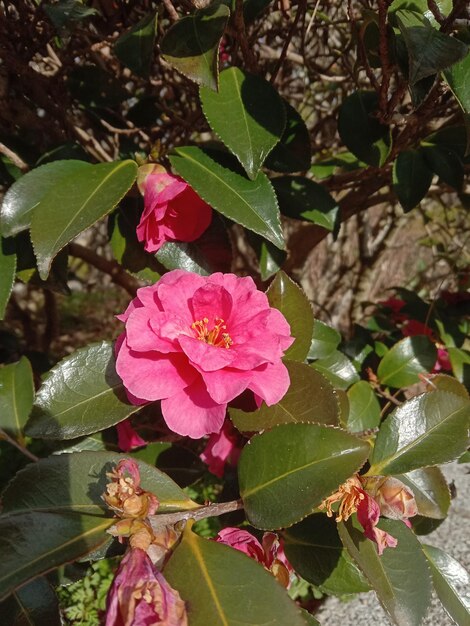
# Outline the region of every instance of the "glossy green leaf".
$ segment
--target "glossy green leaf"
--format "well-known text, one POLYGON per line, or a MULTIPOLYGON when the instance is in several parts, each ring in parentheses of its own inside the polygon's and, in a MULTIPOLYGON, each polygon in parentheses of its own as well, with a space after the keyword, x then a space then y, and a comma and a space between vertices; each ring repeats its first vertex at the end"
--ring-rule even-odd
POLYGON ((359 381, 359 376, 353 364, 349 358, 340 351, 335 350, 327 357, 316 360, 310 366, 321 373, 338 389, 347 390, 353 384, 359 381))
MULTIPOLYGON (((418 12, 431 22, 434 27, 439 28, 440 24, 436 21, 432 12, 429 8, 429 4, 427 0, 393 0, 388 10, 390 13, 394 13, 399 10, 402 9, 418 12)), ((451 12, 453 3, 452 0, 435 0, 435 3, 443 16, 447 16, 451 12)))
POLYGON ((5 625, 12 626, 61 626, 62 622, 59 613, 59 605, 57 597, 46 578, 40 577, 18 589, 2 603, 0 605, 0 614, 5 625))
POLYGON ((465 626, 469 624, 470 620, 470 576, 468 571, 455 559, 441 549, 427 545, 423 545, 422 548, 431 568, 434 585, 438 596, 447 613, 458 626, 465 626))
POLYGON ((85 6, 83 3, 78 0, 59 0, 54 4, 43 4, 42 6, 45 13, 57 29, 61 30, 71 22, 78 22, 95 15, 99 15, 99 11, 93 8, 85 6))
POLYGON ((395 15, 408 52, 408 76, 410 84, 413 85, 424 78, 431 76, 449 67, 464 58, 468 52, 468 48, 463 42, 432 27, 429 21, 414 11, 398 10, 395 15))
POLYGON ((92 166, 85 161, 73 160, 59 160, 36 168, 22 176, 10 187, 5 195, 0 212, 0 230, 4 236, 13 236, 30 227, 33 212, 47 192, 60 184, 61 180, 72 178, 81 172, 88 172, 92 166))
POLYGON ((166 242, 156 254, 157 259, 167 270, 181 269, 202 275, 209 275, 212 271, 209 263, 196 243, 172 242, 166 242))
POLYGON ((271 170, 284 173, 293 173, 309 169, 312 156, 310 138, 309 132, 299 112, 284 99, 283 99, 286 115, 286 122, 284 131, 280 140, 267 157, 265 164, 271 170))
POLYGON ((70 241, 84 230, 109 213, 127 192, 135 180, 137 173, 137 164, 129 160, 117 162, 93 165, 60 179, 41 199, 35 208, 31 222, 31 237, 38 264, 38 268, 41 278, 47 278, 53 258, 70 241))
POLYGON ((313 512, 316 507, 341 484, 361 467, 367 458, 369 447, 367 443, 339 429, 312 424, 283 424, 251 439, 250 444, 243 449, 238 466, 240 492, 248 519, 256 528, 273 529, 291 526, 313 512))
POLYGON ((259 246, 254 247, 258 253, 258 257, 261 279, 265 281, 272 277, 279 271, 285 260, 287 255, 284 251, 278 249, 271 243, 259 237, 259 246))
POLYGON ((314 321, 313 312, 310 303, 303 290, 281 270, 278 273, 266 292, 271 306, 278 309, 284 316, 289 324, 291 329, 291 334, 295 339, 294 343, 289 347, 285 354, 286 358, 293 360, 304 361, 308 353, 310 347, 314 321))
POLYGON ((80 349, 58 363, 49 373, 39 390, 31 418, 26 427, 27 434, 32 437, 51 439, 72 439, 98 431, 118 423, 141 408, 129 403, 121 380, 115 370, 114 346, 109 342, 104 341, 80 349))
POLYGON ((14 247, 14 244, 12 240, 0 237, 0 321, 4 318, 6 307, 8 303, 14 283, 17 265, 17 259, 14 247))
POLYGON ((222 165, 212 158, 207 151, 197 147, 176 148, 169 160, 175 169, 196 191, 206 202, 223 215, 262 236, 282 250, 284 245, 277 202, 273 188, 264 173, 260 172, 253 182, 236 172, 222 165))
POLYGON ((347 393, 349 404, 349 416, 347 422, 347 429, 351 432, 359 432, 378 427, 380 423, 381 415, 381 407, 376 395, 371 386, 367 381, 359 381, 350 387, 347 393))
POLYGON ((375 543, 365 538, 362 528, 358 522, 351 517, 347 523, 338 523, 338 531, 343 543, 366 577, 388 615, 396 626, 420 626, 428 610, 431 597, 431 579, 428 567, 419 542, 413 533, 403 522, 396 520, 381 520, 377 526, 397 539, 399 544, 394 548, 386 548, 381 556, 378 555, 375 543))
POLYGON ((470 145, 470 52, 462 60, 454 64, 444 72, 444 76, 460 106, 464 114, 464 118, 467 130, 467 141, 466 152, 468 153, 470 145))
POLYGON ((428 467, 416 470, 400 475, 396 477, 411 489, 415 497, 419 515, 436 519, 442 519, 446 517, 450 506, 451 500, 449 487, 441 470, 437 467, 428 467))
POLYGON ((319 320, 315 319, 314 324, 311 344, 308 355, 308 359, 320 359, 328 357, 335 352, 341 340, 341 336, 338 331, 319 320))
POLYGON ((175 550, 164 570, 164 575, 171 586, 178 590, 188 609, 188 618, 191 626, 252 626, 259 624, 274 626, 306 626, 300 610, 270 573, 252 559, 231 547, 202 538, 187 528, 180 544, 175 550))
POLYGON ((282 214, 292 218, 312 222, 332 232, 337 227, 339 215, 339 207, 337 202, 323 186, 311 180, 301 176, 282 176, 271 179, 278 198, 280 209, 282 214))
POLYGON ((419 382, 418 374, 430 372, 433 368, 436 361, 437 353, 436 347, 428 337, 424 335, 415 335, 417 336, 406 337, 395 344, 386 354, 382 359, 377 370, 377 375, 381 384, 396 388, 405 387, 419 382))
POLYGON ((293 361, 286 361, 285 364, 289 372, 290 386, 284 397, 276 404, 268 407, 264 402, 260 409, 248 413, 238 409, 229 408, 230 417, 238 430, 244 432, 259 431, 271 428, 279 424, 306 422, 328 425, 339 425, 339 416, 340 412, 339 401, 337 392, 325 378, 307 365, 293 361))
POLYGON ((0 564, 0 598, 4 598, 18 587, 41 574, 85 555, 95 549, 108 540, 107 530, 113 522, 113 518, 107 518, 77 514, 26 513, 14 515, 0 515, 0 550, 2 557, 0 564))
POLYGON ((340 109, 338 121, 338 132, 343 143, 358 159, 370 165, 381 167, 386 160, 391 148, 391 136, 389 127, 380 123, 374 116, 378 109, 378 98, 376 92, 358 91, 344 99, 340 109))
MULTIPOLYGON (((106 490, 109 479, 107 475, 120 460, 127 458, 126 455, 103 451, 86 451, 81 452, 55 455, 27 465, 24 469, 19 471, 3 492, 2 501, 4 514, 33 513, 64 513, 75 512, 103 516, 109 515, 109 511, 101 496, 106 490)), ((161 471, 142 461, 137 460, 139 467, 142 487, 156 495, 160 502, 158 513, 196 508, 196 504, 192 502, 177 484, 161 471)))
POLYGON ((448 392, 437 390, 414 397, 395 409, 382 424, 376 440, 370 461, 371 465, 368 475, 400 474, 424 467, 449 462, 458 458, 468 447, 468 431, 470 416, 470 402, 466 399, 448 392))
POLYGON ((200 96, 203 112, 213 131, 239 160, 250 178, 254 179, 267 156, 282 136, 286 122, 286 114, 282 100, 273 86, 263 78, 248 73, 236 67, 231 67, 220 74, 218 91, 205 87, 200 87, 200 96))
POLYGON ((230 13, 229 8, 222 3, 214 3, 213 5, 201 10, 196 11, 193 15, 181 18, 167 31, 161 42, 160 46, 163 58, 182 74, 199 84, 216 90, 218 83, 218 54, 219 44, 225 29, 230 13))
POLYGON ((157 13, 152 13, 145 16, 128 31, 122 34, 116 41, 113 48, 114 53, 121 62, 139 76, 149 76, 154 49, 157 20, 157 13))
POLYGON ((407 150, 399 154, 393 165, 393 188, 397 196, 400 203, 405 211, 409 211, 419 204, 426 194, 431 184, 433 176, 433 172, 430 168, 422 152, 418 150, 407 150))
POLYGON ((469 389, 470 387, 470 353, 466 350, 450 347, 452 348, 448 348, 448 352, 451 363, 454 376, 469 389))
POLYGON ((22 436, 23 428, 28 418, 33 405, 34 397, 34 390, 33 375, 30 363, 26 357, 22 357, 17 363, 6 365, 0 368, 0 428, 13 438, 22 440, 22 436))
POLYGON ((431 171, 438 175, 441 181, 452 187, 459 192, 462 188, 464 175, 464 169, 462 160, 454 150, 441 146, 434 145, 430 146, 427 145, 419 148, 424 157, 426 163, 431 171))
POLYGON ((370 586, 343 546, 338 534, 336 522, 324 514, 318 513, 310 516, 282 533, 286 556, 296 572, 303 578, 321 589, 324 593, 341 596, 370 590, 370 586))

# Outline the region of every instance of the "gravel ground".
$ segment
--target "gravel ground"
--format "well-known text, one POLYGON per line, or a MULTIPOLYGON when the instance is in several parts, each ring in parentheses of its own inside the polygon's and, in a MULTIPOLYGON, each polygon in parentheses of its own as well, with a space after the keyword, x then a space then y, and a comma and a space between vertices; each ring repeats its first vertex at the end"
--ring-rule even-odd
MULTIPOLYGON (((442 549, 459 561, 465 567, 470 571, 470 543, 469 539, 470 503, 470 484, 468 478, 468 464, 461 464, 454 463, 441 467, 448 481, 453 481, 457 491, 457 498, 453 500, 448 517, 434 532, 420 538, 425 542, 442 549)), ((323 626, 389 626, 391 622, 377 600, 374 593, 360 594, 348 602, 343 602, 336 598, 328 598, 315 616, 323 626)), ((423 623, 427 626, 455 626, 454 622, 448 617, 438 599, 434 597, 427 617, 423 623)))

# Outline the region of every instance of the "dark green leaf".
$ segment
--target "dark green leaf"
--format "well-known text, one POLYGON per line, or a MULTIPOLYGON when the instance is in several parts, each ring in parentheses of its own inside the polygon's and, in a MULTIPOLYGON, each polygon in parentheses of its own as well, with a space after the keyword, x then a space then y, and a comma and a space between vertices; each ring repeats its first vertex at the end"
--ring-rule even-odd
POLYGON ((197 147, 185 147, 176 149, 170 159, 171 163, 175 169, 196 191, 206 202, 223 215, 271 241, 276 247, 283 249, 284 245, 277 202, 273 188, 264 173, 260 172, 254 181, 250 181, 245 177, 221 165, 210 156, 207 151, 197 147))
POLYGON ((261 408, 253 412, 247 413, 237 409, 230 408, 230 417, 238 430, 246 432, 265 430, 277 425, 287 423, 310 422, 328 425, 338 425, 340 412, 339 401, 337 392, 325 378, 307 365, 293 361, 286 361, 290 379, 290 386, 284 397, 276 404, 269 407, 264 403, 261 408))
POLYGON ((278 273, 266 292, 271 306, 278 309, 284 316, 290 325, 291 331, 291 335, 295 337, 295 341, 285 353, 286 357, 293 360, 304 361, 308 353, 310 347, 314 320, 312 308, 303 290, 281 270, 278 273))
POLYGON ((300 114, 283 98, 283 102, 286 113, 286 122, 285 129, 279 143, 273 148, 266 161, 265 166, 276 172, 291 173, 307 170, 310 166, 312 156, 309 132, 300 114))
POLYGON ((47 278, 53 258, 72 239, 111 211, 131 187, 137 175, 137 166, 135 161, 124 161, 94 165, 88 165, 86 169, 60 179, 41 199, 35 208, 31 223, 31 236, 41 278, 47 278))
POLYGON ((359 381, 359 376, 352 362, 348 357, 338 350, 334 350, 329 356, 315 361, 311 363, 311 367, 323 374, 337 389, 347 390, 353 384, 359 381))
POLYGON ((319 320, 315 319, 314 322, 312 340, 308 356, 309 359, 320 359, 328 357, 334 352, 335 352, 341 340, 341 336, 338 331, 319 320))
POLYGON ((17 363, 3 366, 0 370, 0 428, 12 437, 16 439, 22 439, 23 428, 29 416, 34 400, 34 389, 32 369, 28 360, 26 357, 22 357, 17 363))
POLYGON ((437 353, 436 347, 426 335, 415 335, 417 336, 406 337, 395 344, 383 358, 380 363, 377 371, 377 375, 381 384, 397 388, 404 387, 417 383, 419 380, 418 375, 422 373, 430 372, 433 368, 436 361, 437 353))
POLYGON ((459 626, 466 626, 470 621, 470 576, 467 570, 457 561, 452 557, 440 549, 429 545, 423 545, 422 548, 431 568, 434 585, 438 596, 446 611, 453 620, 459 626))
POLYGON ((444 73, 445 78, 464 113, 464 118, 467 130, 467 141, 466 152, 468 153, 470 146, 470 54, 467 54, 464 59, 448 68, 444 73))
POLYGON ((374 449, 371 457, 369 475, 394 474, 402 474, 422 467, 449 462, 458 458, 468 447, 468 429, 470 414, 470 404, 469 400, 448 392, 437 390, 414 397, 394 410, 383 423, 377 436, 374 449))
POLYGON ((60 30, 70 22, 78 22, 95 15, 99 15, 99 11, 93 8, 85 6, 83 3, 78 0, 60 0, 54 4, 43 4, 42 7, 49 18, 56 28, 60 30))
POLYGON ((350 387, 347 393, 349 404, 349 416, 347 420, 347 429, 351 432, 359 432, 378 427, 380 422, 381 414, 381 407, 376 395, 369 383, 365 381, 359 381, 350 387))
POLYGON ((284 547, 287 558, 297 573, 309 582, 320 588, 323 592, 334 595, 345 595, 368 591, 370 587, 360 570, 356 566, 343 546, 338 534, 336 522, 324 514, 317 513, 308 517, 282 533, 284 540, 284 547))
POLYGON ((40 577, 25 585, 18 589, 0 605, 0 613, 5 626, 61 626, 62 622, 59 615, 59 605, 57 597, 46 578, 40 577))
POLYGON ((156 255, 157 260, 168 270, 181 269, 203 275, 209 275, 212 271, 207 259, 205 259, 201 251, 196 243, 170 242, 166 242, 156 255))
POLYGON ((113 345, 105 341, 78 350, 58 363, 50 372, 38 392, 32 416, 26 428, 27 434, 32 437, 51 439, 72 439, 98 431, 118 423, 141 408, 128 402, 122 382, 115 370, 115 361, 113 345))
POLYGON ((358 91, 345 98, 341 106, 338 121, 338 131, 342 141, 357 158, 370 165, 381 167, 386 160, 391 148, 391 136, 389 127, 380 123, 374 116, 378 109, 378 98, 376 92, 358 91))
POLYGON ((0 564, 0 599, 5 597, 19 586, 48 571, 85 555, 103 544, 110 536, 105 532, 113 522, 113 518, 107 518, 77 514, 26 513, 15 515, 4 515, 0 517, 0 550, 2 557, 0 564))
POLYGON ((33 212, 47 192, 69 177, 73 178, 80 172, 88 172, 92 166, 84 161, 72 160, 63 160, 50 163, 36 168, 24 175, 10 187, 5 195, 1 208, 0 217, 0 230, 4 236, 13 236, 30 227, 33 212))
POLYGON ((240 490, 248 520, 256 527, 266 529, 273 529, 291 526, 314 511, 317 506, 341 484, 361 467, 367 458, 369 447, 367 443, 339 429, 311 424, 283 424, 251 439, 250 444, 243 449, 238 466, 240 490))
POLYGON ((426 77, 431 76, 449 67, 464 58, 468 51, 468 47, 463 42, 432 27, 429 21, 413 11, 399 10, 395 15, 406 46, 408 51, 408 63, 409 67, 408 78, 411 85, 426 77))
POLYGON ((123 64, 131 69, 137 75, 147 77, 150 71, 155 42, 155 37, 157 21, 157 13, 152 13, 145 16, 128 31, 120 36, 116 41, 113 49, 116 56, 123 64))
POLYGON ((287 255, 284 251, 280 250, 271 243, 261 239, 260 246, 259 255, 258 255, 261 277, 263 281, 267 280, 277 273, 279 271, 285 260, 287 255))
POLYGON ((386 548, 381 556, 378 555, 375 543, 365 537, 359 523, 351 517, 347 523, 338 523, 338 530, 343 543, 366 577, 375 591, 380 602, 396 626, 420 626, 428 610, 431 597, 431 580, 428 567, 419 542, 413 533, 401 520, 381 520, 377 526, 390 534, 398 540, 398 545, 394 548, 386 548))
POLYGON ((180 72, 197 83, 216 90, 218 83, 218 47, 231 11, 223 4, 215 3, 207 8, 197 11, 193 15, 182 18, 169 29, 161 42, 161 51, 164 59, 180 72))
POLYGON ((441 146, 429 146, 425 145, 420 149, 430 170, 439 176, 442 181, 456 190, 460 191, 463 185, 464 169, 463 164, 461 159, 455 151, 441 146))
POLYGON ((233 67, 223 71, 220 75, 218 92, 206 87, 200 87, 200 96, 203 112, 212 129, 223 142, 238 159, 246 171, 250 179, 254 179, 269 153, 279 141, 282 136, 286 122, 286 116, 283 102, 274 87, 265 79, 245 72, 239 68, 233 67))
POLYGON ((274 626, 306 626, 299 608, 291 601, 286 592, 262 566, 239 551, 225 545, 205 539, 195 534, 188 528, 183 535, 183 539, 174 552, 164 570, 164 574, 171 586, 177 589, 187 604, 189 621, 192 626, 253 626, 257 624, 267 624, 274 626))
POLYGON ((450 504, 450 491, 444 476, 438 467, 426 467, 426 468, 414 470, 405 474, 398 475, 397 478, 410 488, 414 494, 418 510, 419 515, 437 519, 442 519, 446 517, 450 504))
POLYGON ((15 278, 17 263, 17 259, 14 246, 14 242, 10 239, 5 239, 0 236, 0 321, 4 318, 6 307, 9 301, 15 278))
MULTIPOLYGON (((127 456, 122 454, 103 451, 86 451, 82 452, 55 455, 27 465, 25 469, 19 471, 7 487, 2 496, 3 514, 44 513, 67 513, 74 512, 100 516, 109 515, 109 511, 101 496, 106 490, 106 486, 110 481, 107 473, 113 470, 116 464, 127 456)), ((158 512, 165 512, 192 509, 197 507, 176 484, 166 474, 142 461, 137 460, 139 467, 142 487, 156 495, 160 503, 158 512)))
POLYGON ((454 376, 469 389, 470 387, 470 353, 465 350, 451 347, 447 349, 451 363, 454 376))
POLYGON ((330 231, 334 231, 338 224, 339 212, 339 207, 336 201, 323 186, 311 180, 301 176, 282 176, 271 179, 277 195, 280 208, 282 214, 295 219, 308 221, 323 227, 330 231))
POLYGON ((394 162, 393 167, 393 187, 400 203, 405 211, 409 211, 415 207, 425 196, 431 184, 433 176, 433 171, 429 168, 426 160, 422 152, 417 150, 409 150, 400 153, 394 162))

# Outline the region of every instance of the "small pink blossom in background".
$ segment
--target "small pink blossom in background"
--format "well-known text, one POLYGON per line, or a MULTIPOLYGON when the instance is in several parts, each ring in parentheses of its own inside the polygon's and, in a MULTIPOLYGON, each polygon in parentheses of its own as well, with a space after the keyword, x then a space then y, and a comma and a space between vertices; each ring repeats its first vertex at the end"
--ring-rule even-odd
POLYGON ((215 433, 211 435, 203 451, 200 455, 201 460, 208 465, 209 472, 222 479, 226 463, 228 463, 232 466, 236 466, 241 452, 241 437, 232 425, 228 418, 224 423, 220 433, 215 433))
POLYGON ((129 419, 122 421, 116 425, 117 431, 119 449, 124 452, 128 452, 132 450, 146 445, 148 443, 139 436, 132 426, 129 419))
POLYGON ((131 402, 137 404, 160 400, 163 417, 171 431, 196 438, 220 431, 225 419, 227 404, 247 389, 270 405, 276 404, 285 394, 290 384, 288 372, 282 361, 283 352, 293 343, 288 322, 277 309, 270 307, 266 294, 258 290, 252 278, 220 273, 203 276, 181 270, 174 270, 164 275, 155 285, 138 289, 137 296, 119 318, 125 325, 125 330, 116 343, 116 371, 121 378, 131 402))
POLYGON ((107 597, 106 616, 105 626, 188 626, 188 621, 185 605, 177 591, 171 588, 161 573, 156 570, 146 552, 138 547, 128 551, 122 560, 116 574, 107 597))
POLYGON ((414 320, 408 320, 402 327, 402 332, 405 337, 420 335, 426 335, 436 344, 437 350, 437 357, 436 362, 431 371, 431 373, 436 373, 440 371, 452 371, 452 367, 447 350, 442 345, 437 343, 433 330, 421 322, 414 320))
POLYGON ((437 359, 432 372, 435 373, 442 371, 452 371, 452 364, 451 364, 448 352, 445 348, 439 347, 437 349, 437 359))
POLYGON ((145 178, 144 210, 136 230, 138 240, 144 243, 145 250, 149 252, 157 252, 165 242, 170 241, 190 242, 198 239, 208 227, 212 218, 212 210, 183 179, 166 172, 157 172, 149 175, 145 178))
POLYGON ((391 297, 386 300, 379 303, 382 307, 391 310, 391 316, 394 321, 402 321, 407 319, 405 314, 401 313, 402 308, 406 305, 405 301, 394 297, 391 297))

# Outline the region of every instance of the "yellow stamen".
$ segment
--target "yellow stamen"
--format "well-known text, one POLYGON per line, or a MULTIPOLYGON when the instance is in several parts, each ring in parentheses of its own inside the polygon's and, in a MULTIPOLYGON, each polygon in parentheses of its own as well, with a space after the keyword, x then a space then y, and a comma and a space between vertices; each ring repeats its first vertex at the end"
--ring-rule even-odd
POLYGON ((224 347, 228 350, 233 343, 233 342, 230 336, 227 332, 222 332, 226 330, 226 326, 223 319, 219 318, 214 318, 214 325, 210 331, 208 327, 209 321, 208 317, 194 322, 191 327, 196 333, 196 338, 216 347, 224 347))
POLYGON ((362 484, 357 476, 354 476, 349 479, 334 493, 323 501, 319 507, 321 509, 326 509, 327 517, 333 517, 332 505, 339 501, 340 503, 336 517, 336 522, 345 521, 357 510, 358 506, 365 496, 363 492, 362 484))

